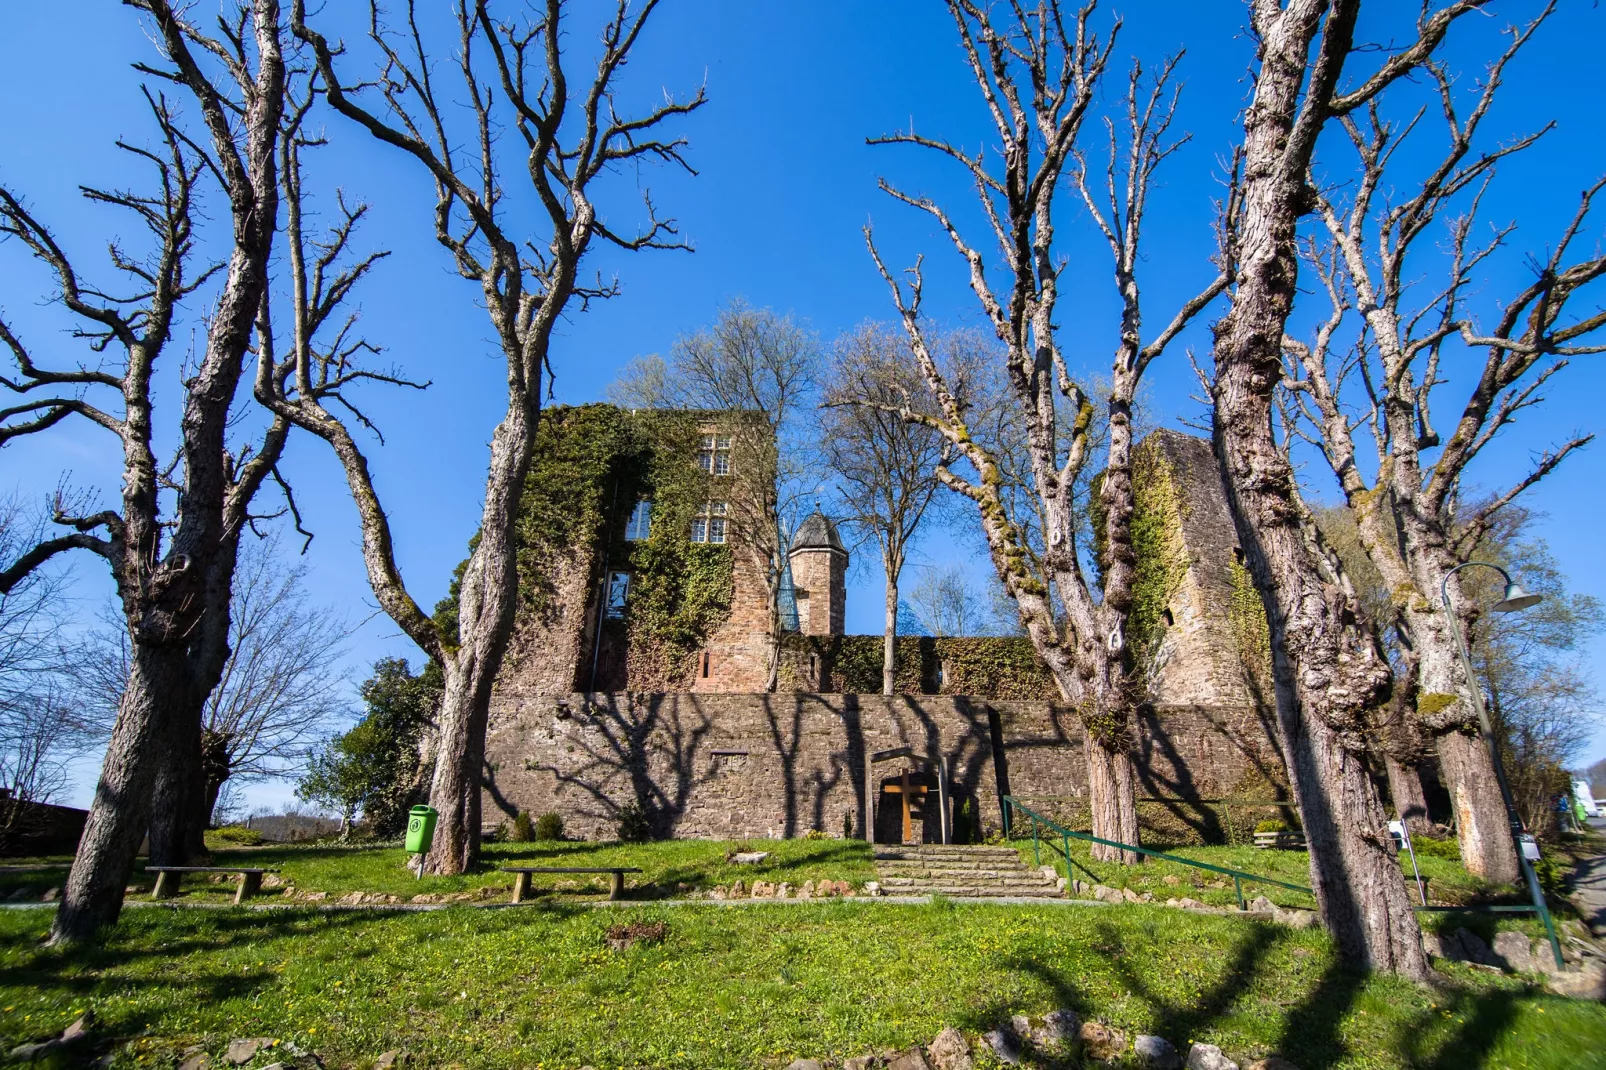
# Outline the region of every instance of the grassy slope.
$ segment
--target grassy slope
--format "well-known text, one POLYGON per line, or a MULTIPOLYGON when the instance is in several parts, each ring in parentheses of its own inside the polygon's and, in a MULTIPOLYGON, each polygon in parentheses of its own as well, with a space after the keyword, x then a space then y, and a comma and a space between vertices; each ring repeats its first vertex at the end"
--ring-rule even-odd
POLYGON ((1215 1043, 1241 1059, 1277 1050, 1306 1070, 1385 1067, 1578 1068, 1606 1049, 1606 1008, 1534 994, 1517 981, 1454 967, 1454 989, 1436 992, 1383 978, 1363 979, 1334 969, 1323 934, 1157 908, 914 906, 837 902, 803 906, 462 909, 413 914, 307 911, 130 911, 104 947, 70 958, 36 944, 48 916, 40 911, 0 911, 0 1037, 8 1045, 56 1031, 90 1007, 112 1034, 160 1036, 153 1053, 205 1042, 215 1056, 232 1036, 273 1036, 316 1049, 331 1066, 362 1066, 383 1050, 402 1046, 427 1066, 501 1067, 648 1066, 781 1067, 796 1055, 836 1058, 928 1041, 946 1024, 976 1035, 1008 1015, 1067 1006, 1126 1030, 1215 1043), (638 918, 668 921, 667 941, 614 952, 603 941, 607 926, 638 918))
MULTIPOLYGON (((420 894, 452 894, 492 887, 506 898, 514 877, 495 868, 506 865, 587 867, 628 865, 644 871, 626 876, 631 897, 652 898, 674 896, 678 885, 707 888, 740 880, 801 883, 811 879, 846 880, 856 885, 875 877, 869 849, 861 840, 744 841, 741 845, 720 841, 682 840, 637 844, 579 842, 486 844, 483 865, 475 872, 457 877, 426 877, 420 881, 406 865, 408 857, 401 847, 321 845, 221 849, 214 851, 214 865, 276 868, 279 877, 303 891, 324 891, 335 897, 354 891, 409 897, 420 894), (735 865, 725 860, 732 847, 769 852, 770 857, 756 865, 735 865)), ((29 889, 33 900, 46 888, 63 883, 66 871, 52 873, 0 874, 0 900, 21 886, 29 889)), ((585 894, 606 895, 608 875, 535 876, 537 890, 559 886, 585 894)), ((181 885, 184 900, 223 901, 232 896, 232 875, 225 884, 209 885, 204 877, 190 876, 181 885)), ((136 872, 133 886, 148 892, 153 879, 136 872)))

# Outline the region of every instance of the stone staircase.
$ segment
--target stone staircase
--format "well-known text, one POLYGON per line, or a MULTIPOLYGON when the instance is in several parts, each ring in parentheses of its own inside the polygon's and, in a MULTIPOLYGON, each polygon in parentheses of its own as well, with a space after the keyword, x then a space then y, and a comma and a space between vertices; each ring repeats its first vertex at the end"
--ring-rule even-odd
POLYGON ((951 897, 1018 897, 1063 898, 1056 880, 1023 863, 1019 851, 1009 847, 938 845, 903 846, 877 845, 874 854, 882 894, 897 896, 921 896, 938 894, 951 897))

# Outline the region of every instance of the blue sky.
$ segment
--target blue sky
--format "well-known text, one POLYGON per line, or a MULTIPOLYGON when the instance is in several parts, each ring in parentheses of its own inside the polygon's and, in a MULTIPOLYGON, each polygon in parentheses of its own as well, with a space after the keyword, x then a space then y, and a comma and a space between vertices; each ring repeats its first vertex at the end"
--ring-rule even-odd
MULTIPOLYGON (((599 255, 590 267, 619 276, 624 294, 565 321, 552 353, 559 402, 595 401, 626 360, 667 349, 737 295, 804 320, 824 341, 864 319, 889 317, 889 298, 865 251, 860 228, 871 222, 890 266, 927 254, 930 311, 952 325, 979 321, 952 254, 928 221, 876 191, 879 174, 957 205, 969 202, 961 175, 919 149, 866 146, 865 137, 908 127, 977 147, 988 124, 946 15, 937 3, 754 3, 666 0, 626 75, 621 106, 649 106, 662 89, 685 95, 706 79, 709 105, 680 124, 697 177, 651 168, 614 176, 600 195, 603 214, 618 226, 639 218, 639 187, 650 187, 661 212, 676 217, 697 251, 599 255)), ((432 193, 410 162, 333 116, 314 177, 327 205, 336 184, 374 205, 360 245, 394 250, 359 294, 366 332, 400 368, 435 384, 423 394, 374 388, 364 398, 387 438, 369 454, 396 528, 400 565, 420 603, 434 604, 477 523, 488 439, 501 410, 503 367, 473 285, 458 278, 428 232, 432 193)), ((22 193, 83 263, 103 280, 107 234, 138 238, 126 218, 81 201, 77 184, 127 185, 143 179, 112 141, 147 143, 153 134, 130 62, 153 57, 135 13, 114 3, 75 1, 0 9, 0 180, 22 193)), ((1115 55, 1153 61, 1185 47, 1177 128, 1193 138, 1165 167, 1148 216, 1142 281, 1152 324, 1207 280, 1214 202, 1247 91, 1252 49, 1238 0, 1111 4, 1127 17, 1115 55)), ((1591 74, 1606 34, 1606 11, 1569 2, 1507 73, 1509 87, 1488 124, 1498 141, 1555 119, 1559 128, 1536 149, 1504 167, 1484 206, 1489 220, 1520 222, 1509 257, 1497 261, 1483 300, 1491 302, 1523 276, 1522 252, 1544 247, 1584 186, 1606 171, 1606 142, 1591 74)), ((358 552, 358 529, 338 471, 322 442, 293 441, 286 467, 315 540, 307 557, 318 597, 360 619, 373 606, 358 552)), ((1606 598, 1606 572, 1596 548, 1606 519, 1600 445, 1569 462, 1530 497, 1553 551, 1577 588, 1606 598)), ((1547 401, 1490 450, 1471 477, 1491 489, 1519 476, 1533 453, 1577 430, 1599 431, 1606 376, 1598 357, 1586 357, 1557 379, 1547 401)), ((1106 367, 1114 336, 1107 254, 1068 198, 1061 212, 1062 246, 1070 259, 1059 318, 1070 353, 1090 375, 1106 367)), ((119 469, 109 436, 69 426, 0 452, 0 488, 42 496, 67 472, 75 485, 115 494, 119 469)), ((50 282, 16 247, 0 247, 0 307, 44 354, 77 355, 61 319, 42 303, 50 282)), ((1198 413, 1184 347, 1208 350, 1207 315, 1150 372, 1151 411, 1165 425, 1198 413)), ((1538 5, 1497 0, 1494 15, 1474 17, 1456 32, 1446 58, 1470 80, 1497 46, 1496 32, 1538 5)), ((349 650, 354 681, 377 656, 418 654, 382 615, 361 627, 349 650)), ((879 570, 858 570, 847 611, 849 632, 879 631, 879 570)), ((111 589, 98 560, 74 559, 80 615, 90 617, 111 589)), ((934 531, 923 548, 925 561, 982 560, 963 537, 934 531)), ((587 48, 601 19, 601 5, 578 0, 569 7, 571 41, 587 48)), ((324 31, 360 43, 357 3, 326 4, 324 31)), ((1362 38, 1399 41, 1409 28, 1386 21, 1395 5, 1370 4, 1362 38)), ((182 327, 180 353, 201 328, 197 309, 182 327)), ((213 233, 227 219, 217 196, 206 202, 213 233)), ((1315 465, 1306 465, 1317 496, 1332 493, 1315 465)), ((1467 372, 1453 367, 1441 414, 1467 372)), ((1606 757, 1605 731, 1598 732, 1587 759, 1606 757)), ((283 788, 262 788, 256 799, 283 798, 283 788)), ((1587 653, 1598 663, 1606 642, 1597 638, 1587 653)), ((171 426, 172 381, 163 396, 171 426)))

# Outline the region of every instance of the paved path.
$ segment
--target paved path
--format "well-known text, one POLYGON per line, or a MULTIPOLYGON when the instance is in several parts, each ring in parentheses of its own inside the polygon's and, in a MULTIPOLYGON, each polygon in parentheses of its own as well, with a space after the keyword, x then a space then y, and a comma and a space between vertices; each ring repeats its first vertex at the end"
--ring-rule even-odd
MULTIPOLYGON (((1598 937, 1606 937, 1606 855, 1596 855, 1584 859, 1575 869, 1573 875, 1573 891, 1570 897, 1588 926, 1592 934, 1598 937)), ((1592 818, 1588 823, 1595 829, 1606 832, 1606 818, 1592 818)))

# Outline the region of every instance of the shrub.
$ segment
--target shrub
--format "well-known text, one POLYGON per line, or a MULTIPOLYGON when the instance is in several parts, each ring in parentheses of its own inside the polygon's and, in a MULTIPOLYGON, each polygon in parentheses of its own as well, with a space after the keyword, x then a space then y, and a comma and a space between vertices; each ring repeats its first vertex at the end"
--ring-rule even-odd
POLYGON ((1446 859, 1452 861, 1459 861, 1461 857, 1458 840, 1453 837, 1437 839, 1426 836, 1417 836, 1412 838, 1412 846, 1416 854, 1446 859))
POLYGON ((534 828, 528 811, 519 811, 511 821, 504 824, 502 838, 505 842, 520 843, 528 843, 535 839, 534 828))
POLYGON ((631 803, 619 808, 617 815, 618 826, 617 833, 618 839, 623 842, 638 843, 650 841, 653 837, 653 831, 650 819, 643 808, 639 803, 631 803))
POLYGON ((816 828, 806 831, 802 838, 810 841, 826 839, 825 833, 821 830, 816 828))
POLYGON ((842 826, 842 839, 850 839, 853 835, 854 817, 852 811, 844 811, 842 826))
POLYGON ((534 824, 534 839, 542 842, 563 840, 564 836, 564 825, 561 816, 554 812, 548 812, 541 815, 534 824))
POLYGON ((1282 833, 1290 831, 1287 823, 1278 819, 1265 819, 1257 822, 1254 832, 1259 833, 1282 833))
POLYGON ((253 846, 261 844, 263 840, 263 835, 260 831, 242 826, 226 826, 205 832, 205 839, 224 845, 232 845, 253 846))

